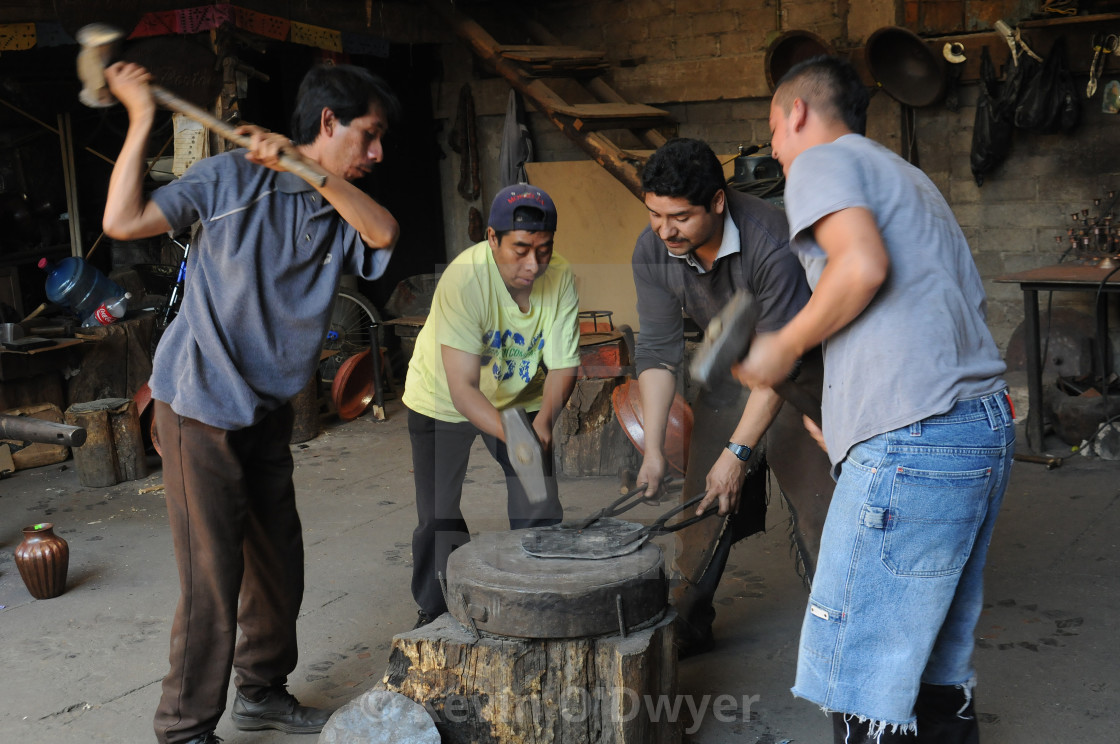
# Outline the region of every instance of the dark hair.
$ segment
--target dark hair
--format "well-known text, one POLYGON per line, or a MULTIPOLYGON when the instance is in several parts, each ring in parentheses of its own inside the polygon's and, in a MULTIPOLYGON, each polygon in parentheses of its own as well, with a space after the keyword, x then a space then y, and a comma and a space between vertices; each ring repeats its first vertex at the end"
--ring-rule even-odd
POLYGON ((350 65, 317 65, 306 74, 299 88, 296 105, 291 121, 291 138, 296 145, 309 145, 319 136, 321 112, 325 108, 330 109, 343 125, 348 125, 353 119, 367 115, 372 104, 380 107, 388 123, 395 121, 400 115, 400 105, 398 99, 383 79, 362 68, 350 65))
POLYGON ((722 167, 712 148, 703 141, 687 138, 674 138, 663 145, 652 154, 642 169, 641 184, 643 192, 668 197, 685 197, 690 204, 710 209, 713 196, 727 184, 722 167))
POLYGON ((822 115, 841 121, 854 133, 865 134, 869 94, 854 67, 848 62, 837 57, 821 55, 803 61, 793 66, 780 80, 774 96, 775 102, 788 114, 794 99, 800 98, 819 111, 822 115))

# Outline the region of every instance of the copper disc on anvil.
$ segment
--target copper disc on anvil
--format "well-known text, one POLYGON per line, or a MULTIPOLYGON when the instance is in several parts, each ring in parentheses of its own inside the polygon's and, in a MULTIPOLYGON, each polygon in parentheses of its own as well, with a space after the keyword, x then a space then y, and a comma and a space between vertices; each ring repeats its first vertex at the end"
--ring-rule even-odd
POLYGON ((633 553, 599 560, 534 557, 521 547, 526 530, 482 534, 450 554, 447 567, 446 588, 449 611, 460 623, 494 635, 525 638, 576 638, 619 634, 622 626, 628 630, 644 626, 659 617, 667 607, 667 584, 660 547, 648 541, 633 553))

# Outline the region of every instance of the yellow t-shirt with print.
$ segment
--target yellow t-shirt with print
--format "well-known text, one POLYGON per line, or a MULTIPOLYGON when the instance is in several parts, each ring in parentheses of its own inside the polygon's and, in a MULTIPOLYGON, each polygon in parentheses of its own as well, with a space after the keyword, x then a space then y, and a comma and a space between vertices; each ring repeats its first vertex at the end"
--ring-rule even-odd
POLYGON ((540 409, 546 370, 579 366, 578 300, 571 267, 567 260, 554 253, 547 270, 532 286, 529 312, 522 312, 505 287, 488 242, 483 241, 464 251, 447 266, 437 285, 428 317, 418 336, 407 374, 402 402, 413 411, 438 420, 458 423, 467 420, 453 405, 442 360, 441 345, 480 356, 480 390, 499 411, 518 404, 530 413, 540 409))

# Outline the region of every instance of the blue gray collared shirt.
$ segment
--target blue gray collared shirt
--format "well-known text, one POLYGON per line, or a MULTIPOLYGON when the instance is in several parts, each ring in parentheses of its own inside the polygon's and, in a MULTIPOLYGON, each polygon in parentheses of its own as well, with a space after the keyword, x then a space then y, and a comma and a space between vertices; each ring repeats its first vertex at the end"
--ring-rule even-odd
POLYGON ((177 232, 199 221, 201 226, 190 254, 181 309, 160 342, 150 382, 153 397, 169 404, 178 414, 223 429, 239 429, 253 424, 294 396, 308 383, 316 368, 341 275, 349 272, 371 280, 384 273, 391 251, 367 249, 355 228, 341 219, 331 204, 297 176, 251 164, 239 150, 198 161, 180 178, 155 191, 151 198, 177 232))

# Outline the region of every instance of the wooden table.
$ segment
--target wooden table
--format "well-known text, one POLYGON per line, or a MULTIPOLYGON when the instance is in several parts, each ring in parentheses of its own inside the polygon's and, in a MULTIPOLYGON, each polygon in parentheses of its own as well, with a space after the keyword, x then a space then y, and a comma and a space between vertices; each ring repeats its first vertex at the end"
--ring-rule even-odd
POLYGON ((1098 293, 1095 307, 1096 323, 1096 345, 1094 357, 1094 373, 1102 380, 1107 377, 1109 364, 1107 356, 1108 340, 1108 294, 1120 292, 1120 268, 1102 268, 1096 265, 1068 262, 995 277, 994 282, 1019 284, 1024 296, 1024 336, 1027 365, 1029 410, 1027 425, 1027 447, 1041 451, 1043 439, 1042 393, 1042 368, 1038 297, 1038 291, 1065 291, 1098 293))

